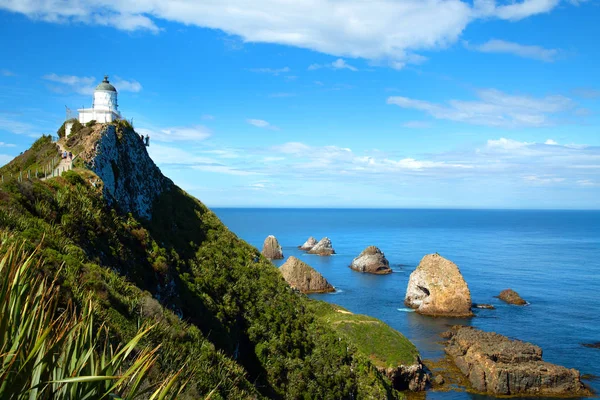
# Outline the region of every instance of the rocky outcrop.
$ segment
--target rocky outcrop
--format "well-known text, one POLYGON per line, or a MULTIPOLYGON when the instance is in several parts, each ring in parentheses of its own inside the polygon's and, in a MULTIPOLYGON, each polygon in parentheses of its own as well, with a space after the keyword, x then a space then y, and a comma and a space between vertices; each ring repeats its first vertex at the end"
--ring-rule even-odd
POLYGON ((303 293, 326 293, 335 291, 334 287, 319 273, 307 264, 295 257, 291 256, 286 261, 279 269, 287 283, 293 288, 298 290, 303 293))
POLYGON ((262 255, 271 260, 276 259, 284 259, 282 248, 279 243, 275 236, 269 235, 264 242, 262 251, 262 255))
POLYGON ((324 237, 313 247, 308 252, 311 254, 316 254, 322 256, 328 256, 334 254, 335 254, 335 252, 332 246, 331 240, 328 237, 324 237))
POLYGON ((505 289, 507 290, 503 290, 499 295, 498 298, 504 301, 509 304, 516 305, 525 305, 528 303, 523 299, 522 299, 518 293, 511 289, 505 289))
POLYGON ((145 219, 151 219, 153 202, 164 192, 170 190, 175 186, 171 180, 163 176, 148 154, 145 147, 133 129, 129 127, 111 124, 107 124, 102 127, 88 163, 91 170, 96 173, 103 183, 103 194, 108 204, 117 208, 126 213, 130 212, 145 219))
POLYGON ((308 239, 304 244, 298 247, 299 249, 307 251, 311 250, 318 242, 317 241, 314 237, 310 236, 308 239))
POLYGON ((419 358, 415 364, 406 366, 402 365, 397 367, 392 367, 385 369, 377 368, 390 379, 394 388, 401 391, 407 390, 414 391, 424 391, 426 388, 429 381, 429 376, 426 372, 424 367, 419 358))
POLYGON ((388 274, 392 272, 389 263, 384 254, 380 249, 374 246, 370 246, 363 250, 358 257, 354 258, 350 266, 352 269, 360 272, 376 274, 388 274))
POLYGON ((470 327, 460 327, 454 331, 452 336, 445 348, 446 353, 451 357, 456 365, 469 380, 477 391, 498 395, 568 396, 575 397, 590 395, 581 381, 579 371, 542 361, 542 349, 532 344, 510 339, 504 336, 490 332, 486 332, 470 327))
POLYGON ((425 256, 410 276, 405 298, 405 305, 415 309, 418 313, 435 316, 465 317, 472 316, 470 291, 456 264, 442 257, 438 254, 431 254, 425 256))

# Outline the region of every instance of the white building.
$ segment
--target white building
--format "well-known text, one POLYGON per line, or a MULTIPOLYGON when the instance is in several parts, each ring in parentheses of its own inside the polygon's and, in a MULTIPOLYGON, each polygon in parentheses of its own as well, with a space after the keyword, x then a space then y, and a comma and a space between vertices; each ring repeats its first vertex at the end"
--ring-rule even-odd
POLYGON ((97 86, 94 92, 92 108, 78 109, 80 123, 85 124, 93 120, 99 123, 109 123, 122 118, 118 110, 117 95, 117 91, 114 86, 109 83, 108 76, 105 76, 103 81, 97 86))

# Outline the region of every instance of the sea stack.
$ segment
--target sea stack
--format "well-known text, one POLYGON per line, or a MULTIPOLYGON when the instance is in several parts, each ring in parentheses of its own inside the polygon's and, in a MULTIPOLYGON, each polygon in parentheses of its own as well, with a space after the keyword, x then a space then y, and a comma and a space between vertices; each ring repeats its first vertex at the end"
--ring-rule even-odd
POLYGON ((308 252, 311 254, 316 254, 322 256, 329 256, 336 253, 335 252, 333 248, 331 241, 328 237, 324 237, 313 247, 308 252))
POLYGON ((392 272, 391 268, 389 266, 389 262, 385 257, 384 253, 378 248, 374 246, 369 246, 364 250, 362 251, 358 257, 354 258, 350 266, 354 270, 365 273, 378 274, 388 274, 392 272))
POLYGON ((469 289, 459 269, 455 264, 436 253, 425 256, 410 276, 405 298, 405 305, 414 309, 421 314, 435 316, 464 317, 469 317, 473 315, 471 309, 472 303, 469 289))
POLYGON ((287 283, 293 288, 294 288, 305 294, 312 293, 322 293, 335 292, 334 288, 322 275, 307 264, 291 255, 279 269, 287 283))
POLYGON ((264 242, 262 251, 262 255, 271 260, 276 259, 282 259, 284 258, 283 254, 282 249, 275 236, 269 235, 264 242))
POLYGON ((522 299, 518 293, 511 289, 506 289, 501 292, 498 297, 501 300, 509 304, 516 305, 525 305, 528 303, 523 299, 522 299))
POLYGON ((491 332, 486 332, 470 327, 459 327, 451 332, 451 337, 445 348, 446 353, 451 357, 456 365, 469 380, 476 391, 497 395, 522 396, 579 397, 591 395, 581 381, 579 371, 543 361, 542 356, 542 349, 535 345, 517 340, 512 340, 504 336, 491 332))
POLYGON ((307 251, 311 250, 318 242, 317 241, 314 237, 310 236, 308 239, 303 245, 299 246, 299 249, 307 251))

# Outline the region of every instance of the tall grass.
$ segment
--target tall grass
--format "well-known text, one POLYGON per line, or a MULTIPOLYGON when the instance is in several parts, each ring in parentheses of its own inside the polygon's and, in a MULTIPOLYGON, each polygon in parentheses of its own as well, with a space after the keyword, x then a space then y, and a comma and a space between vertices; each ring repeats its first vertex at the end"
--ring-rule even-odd
POLYGON ((158 347, 137 349, 144 337, 152 330, 153 326, 142 328, 133 339, 124 345, 116 348, 109 343, 109 333, 106 327, 95 328, 93 316, 94 304, 90 298, 81 313, 70 303, 65 307, 59 309, 59 288, 56 281, 43 276, 39 272, 41 263, 36 256, 37 250, 28 253, 23 246, 7 245, 8 237, 3 234, 0 252, 1 256, 0 265, 0 399, 81 399, 133 399, 141 397, 160 400, 176 398, 186 385, 178 383, 181 370, 157 384, 148 384, 148 374, 156 363, 158 347))

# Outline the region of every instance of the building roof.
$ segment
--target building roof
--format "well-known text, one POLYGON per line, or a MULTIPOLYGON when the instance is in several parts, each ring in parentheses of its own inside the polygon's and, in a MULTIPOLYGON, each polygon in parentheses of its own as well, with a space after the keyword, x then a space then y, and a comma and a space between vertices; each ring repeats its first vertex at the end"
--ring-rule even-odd
POLYGON ((109 83, 108 77, 106 74, 104 77, 104 80, 97 86, 95 90, 97 91, 100 90, 117 92, 114 86, 109 83))

